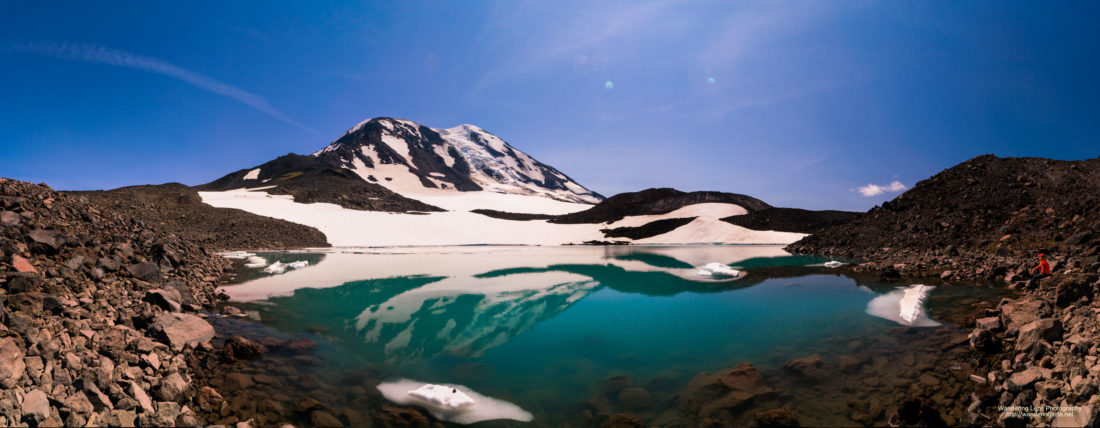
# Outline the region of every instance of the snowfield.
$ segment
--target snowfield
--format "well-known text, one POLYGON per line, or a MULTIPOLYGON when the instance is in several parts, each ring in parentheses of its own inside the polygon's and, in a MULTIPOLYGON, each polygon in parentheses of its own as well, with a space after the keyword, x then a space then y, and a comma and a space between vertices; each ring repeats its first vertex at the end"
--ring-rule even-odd
POLYGON ((449 211, 424 214, 408 214, 352 210, 328 203, 303 204, 294 202, 290 195, 271 195, 261 191, 238 189, 221 192, 199 192, 203 202, 215 207, 233 208, 314 227, 324 233, 331 244, 338 247, 489 245, 551 245, 574 244, 592 240, 607 240, 599 230, 606 228, 639 226, 652 221, 668 218, 697 217, 694 221, 671 232, 637 241, 646 244, 683 244, 706 243, 741 244, 789 244, 806 236, 799 233, 752 230, 720 221, 722 217, 745 213, 744 208, 731 204, 711 203, 690 205, 667 214, 629 217, 610 224, 555 224, 544 221, 520 221, 497 219, 470 212, 479 208, 518 213, 563 214, 589 209, 592 205, 555 200, 542 196, 482 192, 426 192, 408 196, 449 211))

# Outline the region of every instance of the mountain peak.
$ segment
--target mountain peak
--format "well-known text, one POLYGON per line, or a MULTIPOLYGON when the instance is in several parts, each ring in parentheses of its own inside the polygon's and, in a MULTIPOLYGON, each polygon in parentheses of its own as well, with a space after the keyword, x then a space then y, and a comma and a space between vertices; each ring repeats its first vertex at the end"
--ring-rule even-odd
POLYGON ((376 117, 362 121, 324 148, 311 155, 335 167, 351 170, 367 181, 378 184, 398 193, 414 195, 439 191, 476 191, 483 190, 501 193, 536 195, 564 201, 598 204, 604 197, 580 185, 556 169, 540 162, 513 147, 502 139, 475 125, 463 124, 447 129, 431 128, 408 120, 385 117, 376 117))

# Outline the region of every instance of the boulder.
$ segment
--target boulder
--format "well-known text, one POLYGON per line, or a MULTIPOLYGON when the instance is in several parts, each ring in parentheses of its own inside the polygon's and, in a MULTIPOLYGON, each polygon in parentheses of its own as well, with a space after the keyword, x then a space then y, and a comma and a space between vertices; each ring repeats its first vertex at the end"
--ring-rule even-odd
POLYGON ((741 363, 734 367, 715 374, 702 373, 694 378, 685 389, 680 399, 681 408, 698 414, 699 417, 709 417, 718 413, 723 410, 737 410, 748 404, 757 397, 770 394, 773 392, 753 365, 749 363, 741 363))
POLYGON ((143 300, 171 312, 179 312, 181 309, 181 297, 178 291, 174 288, 164 289, 157 288, 146 292, 143 300))
POLYGON ((231 362, 240 360, 251 359, 267 351, 266 347, 258 343, 252 341, 240 336, 232 336, 225 341, 222 354, 224 360, 231 362))
POLYGON ((197 391, 196 398, 196 402, 201 410, 212 412, 220 410, 223 402, 225 401, 223 396, 211 387, 207 386, 203 386, 197 391))
POLYGON ((7 227, 13 227, 19 225, 21 220, 19 214, 11 211, 0 211, 0 226, 7 227))
POLYGON ((759 412, 753 415, 757 425, 762 428, 795 427, 799 427, 800 425, 795 412, 786 408, 778 408, 759 412))
POLYGON ((169 401, 173 402, 180 401, 187 398, 186 394, 189 389, 189 383, 181 377, 178 373, 172 373, 162 380, 155 392, 158 400, 165 401, 169 401))
POLYGON ((1002 323, 1005 329, 1011 331, 1016 331, 1022 326, 1041 318, 1050 316, 1050 309, 1042 300, 1022 299, 1005 303, 1001 309, 1001 313, 1002 323))
POLYGON ((343 427, 344 425, 340 420, 330 413, 323 410, 316 410, 310 413, 310 418, 312 426, 320 428, 334 428, 343 427))
POLYGON ((419 411, 411 408, 395 406, 390 404, 383 404, 380 411, 376 414, 376 418, 386 426, 395 426, 410 427, 427 428, 431 426, 431 421, 419 411))
POLYGON ((13 254, 11 257, 11 263, 16 272, 27 273, 37 273, 35 267, 26 259, 18 255, 13 254))
POLYGON ((18 384, 18 381, 24 376, 26 366, 24 358, 25 354, 20 348, 15 339, 10 337, 0 339, 0 387, 7 388, 11 388, 18 384))
POLYGON ((996 317, 988 317, 977 319, 975 322, 978 329, 991 332, 1000 330, 1002 326, 1000 318, 996 317))
POLYGON ((158 331, 163 339, 175 350, 180 350, 187 345, 195 346, 201 343, 210 341, 214 338, 215 332, 212 326, 205 320, 195 315, 178 313, 163 313, 158 315, 153 326, 154 330, 158 331))
POLYGON ((1038 367, 1032 367, 1023 371, 1012 374, 1006 382, 1006 386, 1013 391, 1020 391, 1030 386, 1041 379, 1042 379, 1042 370, 1038 367))
POLYGON ((132 381, 129 383, 131 394, 145 412, 152 412, 155 410, 151 399, 144 389, 140 385, 132 381))
POLYGON ((824 378, 829 374, 824 367, 824 361, 820 355, 815 354, 805 358, 790 360, 784 364, 784 369, 807 378, 820 379, 824 378))
POLYGON ((1061 321, 1053 318, 1044 318, 1027 324, 1021 327, 1019 331, 1016 343, 1016 350, 1022 352, 1027 352, 1041 339, 1050 343, 1062 339, 1063 329, 1061 321))
POLYGON ((162 279, 160 268, 156 263, 145 262, 127 265, 126 269, 131 275, 140 280, 152 283, 159 283, 162 279))
POLYGON ((857 358, 852 356, 847 355, 843 355, 837 358, 837 364, 841 372, 850 373, 856 372, 862 367, 863 363, 857 358))
POLYGON ((60 243, 56 232, 39 229, 35 229, 26 236, 35 243, 39 244, 52 250, 56 250, 60 243))
POLYGON ((40 390, 36 389, 25 394, 22 405, 22 412, 26 420, 30 416, 36 423, 46 420, 50 415, 50 406, 49 401, 45 393, 40 390))
POLYGON ((652 400, 651 394, 647 391, 645 389, 633 387, 629 387, 621 390, 618 394, 617 401, 620 407, 631 410, 641 410, 650 407, 652 400))

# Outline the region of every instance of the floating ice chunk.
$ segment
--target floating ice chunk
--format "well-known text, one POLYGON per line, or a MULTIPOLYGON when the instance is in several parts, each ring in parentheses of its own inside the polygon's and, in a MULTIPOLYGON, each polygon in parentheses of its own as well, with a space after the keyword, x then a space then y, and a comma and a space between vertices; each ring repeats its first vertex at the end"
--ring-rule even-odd
POLYGON ((407 393, 412 398, 419 401, 424 405, 437 407, 446 410, 467 410, 476 406, 476 402, 466 394, 456 388, 441 385, 429 384, 425 384, 419 388, 407 393))
POLYGON ((422 407, 438 419, 461 424, 467 424, 496 419, 508 419, 526 422, 533 420, 533 415, 514 404, 505 401, 482 395, 464 386, 458 385, 436 385, 404 379, 398 381, 381 383, 376 388, 389 400, 401 405, 416 405, 422 407), (458 397, 459 393, 472 403, 457 407, 450 406, 441 403, 459 404, 464 401, 431 400, 451 396, 458 397), (418 392, 424 392, 423 396, 433 398, 429 399, 420 397, 418 392))
POLYGON ((833 260, 835 261, 830 261, 825 263, 824 266, 830 268, 835 268, 839 267, 843 265, 843 263, 833 260))
POLYGON ((220 256, 231 259, 246 259, 249 257, 254 256, 256 254, 242 251, 238 251, 232 252, 221 253, 220 256))
POLYGON ((277 261, 264 269, 265 272, 270 273, 279 274, 283 273, 288 270, 299 269, 303 268, 308 266, 308 261, 298 261, 285 264, 277 261))
POLYGON ((267 265, 267 261, 265 258, 257 256, 249 256, 244 266, 248 268, 259 268, 263 267, 267 265))
POLYGON ((929 292, 936 287, 921 284, 917 284, 912 286, 895 290, 877 297, 869 302, 866 310, 868 314, 893 321, 903 325, 919 327, 938 326, 939 323, 927 317, 923 304, 929 292))
POLYGON ((698 268, 697 275, 705 277, 736 277, 741 275, 741 272, 727 265, 715 262, 712 262, 698 268))

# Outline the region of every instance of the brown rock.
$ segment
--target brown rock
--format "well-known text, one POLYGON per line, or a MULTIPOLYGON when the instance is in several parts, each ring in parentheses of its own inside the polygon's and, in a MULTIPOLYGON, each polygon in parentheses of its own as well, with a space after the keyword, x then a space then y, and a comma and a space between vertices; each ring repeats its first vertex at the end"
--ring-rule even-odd
POLYGON ((0 211, 0 226, 8 227, 12 227, 20 225, 20 217, 17 213, 10 211, 0 211))
POLYGON ((8 388, 14 387, 23 376, 26 368, 23 351, 22 351, 14 338, 10 337, 0 339, 0 387, 8 388))
POLYGON ((1019 331, 1016 343, 1016 350, 1023 352, 1027 352, 1041 339, 1050 343, 1062 339, 1063 330, 1061 321, 1050 318, 1044 318, 1027 324, 1021 327, 1019 331))
POLYGON ((617 400, 620 407, 631 410, 641 410, 650 407, 652 400, 651 394, 643 388, 628 387, 621 390, 618 394, 618 398, 617 400))
POLYGON ((627 413, 619 413, 609 416, 600 426, 600 428, 646 428, 645 424, 635 415, 627 413))
POLYGON ((786 408, 779 408, 758 412, 754 414, 754 418, 760 428, 784 427, 799 427, 800 425, 795 412, 786 408))
POLYGON ((17 272, 30 273, 37 273, 35 267, 26 259, 18 255, 13 254, 11 257, 11 262, 13 267, 17 272))
POLYGON ((724 409, 737 409, 759 396, 772 393, 772 389, 768 387, 763 378, 751 363, 741 363, 734 367, 715 374, 704 373, 697 376, 689 383, 681 397, 680 406, 689 411, 697 413, 701 417, 708 417, 715 414, 724 409))
POLYGON ((784 369, 808 378, 821 379, 827 376, 828 374, 824 367, 824 361, 820 355, 815 354, 805 358, 790 360, 784 364, 784 369))
POLYGON ((1032 367, 1026 370, 1012 374, 1007 381, 1007 385, 1011 391, 1019 391, 1031 385, 1042 378, 1042 370, 1038 367, 1032 367))
POLYGON ((226 388, 233 390, 238 390, 250 387, 255 384, 251 376, 247 374, 237 373, 230 373, 225 375, 225 380, 224 384, 226 388))
POLYGON ((224 402, 224 397, 214 389, 208 386, 202 386, 197 392, 196 397, 196 401, 200 408, 205 411, 212 412, 220 410, 223 402, 224 402))
POLYGON ((258 343, 252 341, 240 336, 232 336, 226 340, 222 353, 223 359, 229 362, 253 358, 267 351, 266 347, 258 343))
POLYGON ((36 389, 27 393, 24 397, 21 410, 24 416, 32 416, 35 422, 40 422, 46 419, 50 416, 50 408, 49 401, 45 393, 40 390, 36 389))
POLYGON ((424 428, 429 428, 431 424, 428 418, 415 409, 395 406, 388 404, 383 404, 380 411, 377 415, 377 419, 385 424, 393 426, 424 428))
POLYGON ((325 428, 334 428, 343 427, 344 425, 340 420, 333 415, 323 410, 316 410, 310 413, 311 422, 314 427, 325 428))

